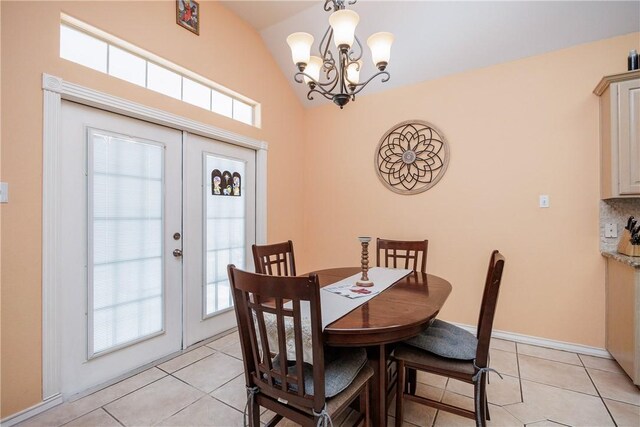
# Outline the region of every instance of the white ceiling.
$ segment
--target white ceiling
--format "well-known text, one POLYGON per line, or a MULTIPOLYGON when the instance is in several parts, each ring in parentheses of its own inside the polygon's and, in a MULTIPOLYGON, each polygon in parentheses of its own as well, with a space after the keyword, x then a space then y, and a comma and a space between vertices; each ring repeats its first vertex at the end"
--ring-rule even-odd
MULTIPOLYGON (((361 81, 372 75, 374 69, 365 39, 374 32, 390 30, 395 36, 389 68, 392 80, 383 84, 374 81, 363 91, 362 95, 433 79, 459 72, 514 60, 601 39, 640 31, 640 1, 445 1, 361 0, 349 7, 359 13, 360 19, 356 34, 365 46, 364 64, 361 81)), ((311 33, 316 38, 312 51, 317 51, 317 44, 327 28, 329 13, 323 10, 324 1, 264 1, 223 1, 224 4, 256 28, 284 73, 290 77, 291 84, 304 105, 310 107, 327 101, 316 95, 314 102, 307 100, 305 87, 292 81, 295 71, 285 39, 291 32, 302 31, 311 33)), ((626 65, 626 58, 620 58, 621 71, 626 65)))

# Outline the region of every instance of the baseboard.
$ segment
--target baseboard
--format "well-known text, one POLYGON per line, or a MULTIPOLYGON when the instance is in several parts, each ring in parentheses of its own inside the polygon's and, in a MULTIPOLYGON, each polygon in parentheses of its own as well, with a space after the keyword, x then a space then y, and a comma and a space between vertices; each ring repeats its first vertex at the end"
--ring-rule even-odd
POLYGON ((49 409, 62 403, 63 401, 62 395, 59 394, 52 397, 29 408, 23 410, 4 419, 0 420, 0 425, 3 427, 10 427, 15 425, 25 420, 35 416, 49 409))
MULTIPOLYGON (((604 358, 613 359, 607 349, 560 341, 510 332, 497 330, 493 329, 492 337, 516 342, 526 344, 534 345, 553 349, 578 353, 580 354, 604 358)), ((476 327, 454 322, 449 322, 464 329, 472 333, 476 334, 476 327)))

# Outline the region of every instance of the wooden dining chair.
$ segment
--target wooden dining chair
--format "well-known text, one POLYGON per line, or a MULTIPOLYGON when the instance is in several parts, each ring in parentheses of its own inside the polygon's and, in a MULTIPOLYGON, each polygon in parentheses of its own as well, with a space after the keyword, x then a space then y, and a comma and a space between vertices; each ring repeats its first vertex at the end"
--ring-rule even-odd
MULTIPOLYGON (((472 335, 470 337, 475 347, 475 354, 471 353, 463 358, 445 357, 441 354, 446 352, 436 348, 429 352, 414 345, 403 344, 395 348, 394 356, 398 363, 398 384, 403 385, 397 390, 404 390, 406 378, 405 373, 407 369, 413 369, 460 380, 474 385, 474 411, 461 408, 416 395, 398 392, 396 400, 396 427, 401 426, 403 418, 403 401, 406 399, 469 418, 475 419, 477 426, 485 426, 489 415, 486 391, 486 377, 490 369, 488 364, 489 356, 490 341, 505 259, 496 249, 491 255, 484 288, 478 323, 476 341, 472 335)), ((466 331, 441 321, 443 327, 454 335, 464 336, 466 331)), ((449 351, 457 352, 456 343, 451 343, 449 351)), ((433 335, 424 342, 431 345, 435 335, 433 335)), ((464 342, 458 342, 461 347, 470 342, 466 338, 464 342)))
MULTIPOLYGON (((384 267, 412 269, 410 270, 426 273, 426 265, 428 249, 428 240, 412 241, 405 241, 376 238, 376 247, 377 257, 376 266, 380 267, 383 260, 384 262, 384 267)), ((407 381, 406 390, 414 395, 417 387, 417 375, 415 371, 410 369, 407 373, 407 381)), ((387 383, 393 385, 397 380, 397 370, 394 364, 394 360, 390 357, 387 369, 387 383)), ((390 353, 393 351, 394 345, 389 345, 386 352, 390 353)))
POLYGON ((285 242, 266 245, 252 245, 252 250, 255 268, 256 273, 281 276, 295 276, 296 274, 294 253, 292 240, 285 242))
POLYGON ((397 268, 403 268, 426 273, 426 266, 428 247, 428 240, 414 241, 406 241, 382 239, 378 238, 376 241, 377 259, 376 266, 381 267, 381 261, 384 260, 384 267, 397 268))
POLYGON ((260 427, 260 407, 265 407, 276 414, 265 426, 274 426, 284 417, 303 426, 326 426, 359 397, 360 414, 356 423, 363 421, 365 426, 369 426, 369 381, 373 374, 372 368, 368 366, 365 348, 329 351, 323 345, 319 283, 317 276, 299 277, 270 276, 246 272, 229 265, 228 272, 231 285, 242 350, 248 399, 249 426, 260 427), (305 361, 305 349, 311 351, 311 361, 305 361))

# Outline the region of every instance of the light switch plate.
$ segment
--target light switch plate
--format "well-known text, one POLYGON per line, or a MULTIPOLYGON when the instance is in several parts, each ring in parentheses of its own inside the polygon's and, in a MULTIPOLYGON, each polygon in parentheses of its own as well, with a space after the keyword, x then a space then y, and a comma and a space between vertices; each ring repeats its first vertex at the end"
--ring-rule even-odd
POLYGON ((542 208, 549 208, 550 203, 549 200, 549 196, 547 195, 540 195, 539 198, 539 207, 542 208))
POLYGON ((617 231, 617 227, 615 223, 605 223, 605 228, 604 233, 606 238, 614 238, 618 237, 617 231))
POLYGON ((8 187, 8 183, 4 182, 0 182, 0 203, 8 203, 9 191, 8 187))

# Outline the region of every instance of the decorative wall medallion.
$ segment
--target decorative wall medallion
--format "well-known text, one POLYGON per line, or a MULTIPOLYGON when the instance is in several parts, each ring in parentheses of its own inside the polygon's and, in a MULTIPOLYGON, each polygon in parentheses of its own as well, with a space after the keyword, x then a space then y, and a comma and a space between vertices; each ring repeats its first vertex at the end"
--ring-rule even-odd
POLYGON ((212 190, 212 195, 227 196, 241 196, 241 175, 237 172, 221 171, 218 169, 214 169, 211 174, 212 190))
POLYGON ((430 124, 420 120, 413 120, 400 123, 387 131, 381 139, 375 155, 375 164, 378 176, 384 185, 394 192, 407 195, 420 193, 434 186, 442 177, 445 173, 449 162, 449 148, 443 134, 430 124))

